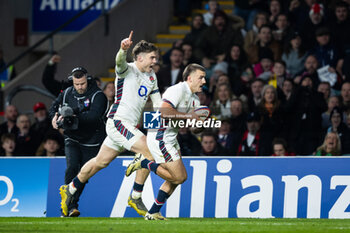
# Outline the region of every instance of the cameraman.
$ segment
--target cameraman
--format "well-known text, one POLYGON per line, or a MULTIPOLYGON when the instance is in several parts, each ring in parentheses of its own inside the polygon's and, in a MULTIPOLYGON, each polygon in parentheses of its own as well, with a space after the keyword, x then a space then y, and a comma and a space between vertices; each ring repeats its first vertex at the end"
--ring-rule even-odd
MULTIPOLYGON (((72 71, 68 79, 73 85, 64 90, 56 99, 51 106, 49 113, 52 120, 52 126, 56 129, 61 128, 64 130, 66 162, 67 166, 65 174, 65 184, 69 184, 78 173, 81 167, 98 153, 100 147, 106 135, 105 130, 104 118, 108 107, 108 102, 106 97, 102 91, 98 88, 95 81, 87 72, 83 67, 75 67, 72 71)), ((81 192, 77 192, 69 207, 69 217, 76 217, 80 215, 78 208, 78 203, 81 192)))

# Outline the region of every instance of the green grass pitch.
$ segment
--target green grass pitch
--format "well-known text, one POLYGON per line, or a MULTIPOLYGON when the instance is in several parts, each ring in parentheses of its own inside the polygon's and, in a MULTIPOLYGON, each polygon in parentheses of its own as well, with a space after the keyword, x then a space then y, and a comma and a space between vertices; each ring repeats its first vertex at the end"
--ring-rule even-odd
POLYGON ((2 217, 0 220, 0 233, 15 232, 19 232, 23 233, 32 232, 41 232, 45 233, 54 232, 63 232, 67 233, 76 232, 122 232, 139 233, 143 232, 158 233, 187 233, 208 232, 206 233, 226 232, 230 233, 241 232, 276 232, 280 233, 287 232, 293 233, 295 232, 312 233, 341 232, 350 232, 350 219, 340 220, 342 219, 248 219, 242 219, 232 218, 228 219, 202 218, 172 218, 167 221, 146 221, 141 218, 48 218, 15 217, 2 217))

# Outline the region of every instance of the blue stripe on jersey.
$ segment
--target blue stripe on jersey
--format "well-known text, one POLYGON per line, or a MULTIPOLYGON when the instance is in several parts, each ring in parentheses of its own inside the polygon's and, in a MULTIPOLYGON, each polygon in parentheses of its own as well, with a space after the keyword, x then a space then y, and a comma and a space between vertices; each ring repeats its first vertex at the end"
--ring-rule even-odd
POLYGON ((175 106, 172 104, 174 103, 172 103, 168 100, 167 99, 163 99, 162 101, 168 103, 175 109, 175 106))
POLYGON ((134 134, 127 130, 127 128, 122 124, 120 120, 114 120, 114 124, 117 130, 128 140, 130 140, 134 135, 134 134))
POLYGON ((157 90, 153 90, 150 94, 154 94, 159 92, 159 89, 155 89, 157 90))
POLYGON ((114 104, 113 105, 113 106, 108 115, 108 118, 113 118, 117 110, 121 100, 123 91, 123 87, 124 81, 126 79, 122 78, 124 79, 118 79, 117 86, 116 96, 115 100, 116 99, 114 104))

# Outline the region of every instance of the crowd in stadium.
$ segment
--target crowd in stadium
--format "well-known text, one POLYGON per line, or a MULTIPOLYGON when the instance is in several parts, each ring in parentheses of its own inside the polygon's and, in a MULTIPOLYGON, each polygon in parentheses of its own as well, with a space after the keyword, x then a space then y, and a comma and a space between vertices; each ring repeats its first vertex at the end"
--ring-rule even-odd
MULTIPOLYGON (((226 14, 217 1, 209 0, 206 14, 192 14, 191 31, 181 40, 175 42, 170 50, 160 57, 158 67, 153 67, 157 74, 160 92, 180 81, 185 66, 191 63, 199 63, 207 69, 206 84, 205 90, 198 94, 202 105, 210 106, 211 116, 222 121, 221 129, 207 130, 200 135, 195 135, 185 128, 180 128, 178 138, 183 156, 252 156, 339 155, 350 154, 350 4, 349 0, 326 1, 306 0, 291 0, 287 1, 271 0, 235 0, 235 6, 232 14, 226 14)), ((6 107, 4 116, 6 121, 0 125, 2 156, 55 156, 64 155, 62 134, 52 128, 47 112, 49 107, 39 101, 33 107, 35 121, 32 125, 27 115, 18 113, 16 106, 11 105, 6 107)), ((55 54, 48 63, 43 73, 43 84, 53 95, 58 95, 60 86, 54 78, 54 73, 61 57, 55 54)), ((113 83, 107 83, 101 86, 110 103, 114 101, 115 92, 113 83)), ((181 15, 181 6, 178 6, 176 13, 182 24, 187 15, 181 15)))

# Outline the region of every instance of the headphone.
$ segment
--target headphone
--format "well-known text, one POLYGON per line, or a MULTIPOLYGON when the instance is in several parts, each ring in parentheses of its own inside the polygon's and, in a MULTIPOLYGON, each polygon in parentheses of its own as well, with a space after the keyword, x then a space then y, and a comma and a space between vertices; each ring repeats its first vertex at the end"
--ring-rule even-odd
POLYGON ((88 74, 87 70, 83 67, 77 67, 73 69, 68 77, 68 81, 71 82, 73 82, 73 73, 77 72, 78 71, 82 72, 87 78, 87 81, 90 83, 94 78, 90 75, 88 74))

